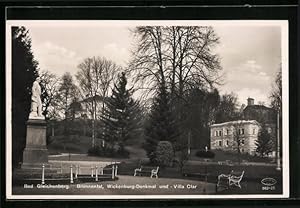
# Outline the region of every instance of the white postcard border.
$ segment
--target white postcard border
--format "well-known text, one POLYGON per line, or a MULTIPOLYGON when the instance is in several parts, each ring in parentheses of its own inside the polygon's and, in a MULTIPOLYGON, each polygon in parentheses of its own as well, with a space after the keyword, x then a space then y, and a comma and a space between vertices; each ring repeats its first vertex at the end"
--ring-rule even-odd
POLYGON ((247 199, 288 198, 290 193, 289 192, 290 182, 289 175, 289 107, 289 65, 288 52, 289 48, 288 29, 288 20, 154 20, 72 20, 7 20, 6 23, 6 103, 6 159, 6 196, 8 200, 19 199, 88 199, 189 199, 247 199), (11 81, 11 26, 30 25, 38 25, 45 26, 50 22, 55 22, 57 26, 64 26, 66 23, 69 26, 78 26, 78 24, 89 26, 97 24, 97 26, 112 25, 128 25, 132 26, 143 25, 193 25, 207 25, 214 26, 227 25, 266 26, 281 26, 282 79, 282 94, 283 100, 282 119, 283 125, 282 138, 288 138, 288 139, 283 139, 282 146, 283 155, 282 162, 283 194, 258 194, 212 195, 12 195, 12 141, 12 129, 11 125, 12 121, 12 108, 11 94, 12 96, 11 81))

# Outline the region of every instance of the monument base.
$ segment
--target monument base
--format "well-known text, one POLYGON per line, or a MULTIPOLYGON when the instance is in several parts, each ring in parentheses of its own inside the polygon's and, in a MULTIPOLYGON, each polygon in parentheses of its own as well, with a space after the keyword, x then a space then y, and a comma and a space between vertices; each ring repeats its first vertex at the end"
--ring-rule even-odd
POLYGON ((23 152, 23 159, 22 168, 41 168, 44 163, 45 166, 48 162, 48 150, 46 149, 39 149, 25 148, 23 152))
POLYGON ((23 169, 40 168, 42 167, 42 164, 47 164, 48 162, 48 151, 46 147, 46 124, 45 120, 39 119, 28 119, 27 123, 26 146, 23 152, 23 160, 22 167, 23 169))

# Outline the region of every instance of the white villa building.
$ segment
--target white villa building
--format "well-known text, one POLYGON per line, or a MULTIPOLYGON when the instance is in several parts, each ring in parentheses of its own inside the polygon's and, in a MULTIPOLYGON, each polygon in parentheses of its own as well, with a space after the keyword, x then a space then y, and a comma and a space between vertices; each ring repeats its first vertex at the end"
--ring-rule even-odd
POLYGON ((256 148, 255 142, 258 137, 258 133, 260 129, 260 124, 255 120, 239 120, 235 121, 231 121, 223 123, 213 124, 210 129, 211 147, 212 150, 216 149, 220 149, 226 151, 237 151, 237 140, 241 141, 240 142, 240 149, 241 153, 248 153, 254 156, 256 148))

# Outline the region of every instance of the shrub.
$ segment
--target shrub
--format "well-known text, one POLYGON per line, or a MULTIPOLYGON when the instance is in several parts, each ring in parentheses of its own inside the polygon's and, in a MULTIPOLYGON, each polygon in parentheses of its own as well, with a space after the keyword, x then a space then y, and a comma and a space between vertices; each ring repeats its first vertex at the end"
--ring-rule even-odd
POLYGON ((99 152, 99 147, 97 146, 95 146, 88 149, 88 155, 93 156, 98 156, 99 152))
POLYGON ((214 158, 215 157, 215 153, 211 151, 200 150, 196 152, 196 156, 202 158, 214 158))
POLYGON ((161 166, 164 167, 168 166, 168 167, 172 166, 172 164, 174 157, 174 152, 172 144, 168 141, 162 141, 158 143, 155 153, 156 158, 156 162, 161 166))
POLYGON ((118 149, 116 153, 116 156, 114 157, 123 158, 129 158, 129 154, 130 154, 128 150, 127 152, 127 150, 123 148, 124 149, 118 149))

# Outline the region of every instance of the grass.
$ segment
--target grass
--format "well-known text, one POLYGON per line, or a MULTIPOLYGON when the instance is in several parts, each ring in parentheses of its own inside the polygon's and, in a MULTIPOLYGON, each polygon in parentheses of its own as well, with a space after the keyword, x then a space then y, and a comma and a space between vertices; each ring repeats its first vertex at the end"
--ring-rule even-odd
MULTIPOLYGON (((159 173, 159 178, 171 178, 191 180, 198 181, 206 181, 210 183, 216 184, 218 179, 218 175, 223 174, 229 174, 233 170, 236 172, 245 171, 245 173, 241 183, 243 189, 236 188, 234 187, 230 189, 226 190, 220 190, 219 194, 263 194, 282 193, 282 172, 276 170, 274 166, 240 165, 228 166, 228 165, 206 164, 208 165, 193 162, 186 165, 182 174, 178 167, 172 167, 160 168, 159 173), (268 177, 274 178, 277 182, 275 190, 269 191, 264 191, 262 188, 261 180, 268 177), (206 178, 205 174, 208 174, 206 178)), ((134 169, 139 167, 141 165, 136 161, 127 161, 118 165, 118 174, 123 175, 134 175, 134 169)), ((143 175, 149 177, 151 173, 143 175)))
MULTIPOLYGON (((229 160, 234 162, 238 162, 238 158, 237 153, 229 152, 218 150, 213 150, 214 154, 215 152, 215 157, 211 160, 217 162, 220 161, 224 161, 229 160)), ((248 154, 241 154, 240 157, 240 161, 257 162, 266 163, 270 163, 272 159, 268 158, 262 158, 257 156, 253 156, 248 154)), ((192 150, 191 153, 190 160, 201 161, 204 159, 196 156, 196 154, 197 150, 192 150)))
MULTIPOLYGON (((56 136, 52 138, 52 142, 48 146, 49 155, 54 154, 58 154, 62 152, 69 153, 67 152, 73 153, 86 154, 91 146, 92 142, 92 137, 79 136, 75 135, 71 135, 67 137, 60 136, 56 136)), ((138 140, 136 141, 130 141, 126 147, 126 148, 130 153, 130 159, 140 159, 147 158, 146 152, 142 147, 142 141, 138 140)), ((234 162, 238 162, 238 158, 236 153, 223 151, 219 150, 213 150, 215 157, 211 160, 215 162, 229 160, 234 162)), ((247 154, 240 154, 240 161, 269 163, 272 161, 268 158, 263 158, 259 157, 251 156, 247 154)), ((196 156, 197 149, 192 149, 190 157, 190 160, 195 161, 203 161, 203 159, 196 156)))
MULTIPOLYGON (((209 178, 215 181, 219 174, 229 174, 233 170, 237 172, 245 171, 244 177, 248 180, 257 180, 258 178, 262 179, 266 177, 272 177, 280 179, 282 172, 276 170, 276 166, 266 166, 260 165, 262 166, 252 165, 235 165, 231 166, 227 165, 207 164, 192 162, 194 163, 187 163, 184 167, 182 174, 179 167, 170 167, 160 168, 159 173, 160 177, 177 178, 183 178, 185 174, 189 177, 198 177, 203 174, 208 173, 209 174, 209 178)), ((123 161, 119 165, 119 174, 128 175, 133 175, 135 169, 140 166, 140 161, 123 161)), ((143 166, 148 164, 146 163, 142 161, 143 166)))
POLYGON ((91 146, 92 142, 92 138, 90 137, 79 136, 73 135, 71 135, 67 137, 62 136, 58 136, 52 137, 52 141, 48 146, 48 150, 49 154, 57 154, 62 152, 79 153, 87 153, 88 150, 91 146))
MULTIPOLYGON (((211 160, 216 163, 205 163, 202 158, 195 156, 197 150, 192 150, 190 159, 185 166, 184 170, 189 177, 196 173, 202 174, 205 172, 209 172, 209 179, 214 181, 219 174, 228 174, 231 170, 240 171, 245 170, 245 178, 250 179, 255 178, 271 177, 278 177, 282 174, 277 172, 274 165, 268 165, 265 163, 270 163, 268 158, 259 158, 248 155, 241 155, 240 161, 245 160, 251 162, 260 162, 255 164, 255 166, 251 165, 247 165, 243 163, 239 164, 235 163, 233 166, 225 165, 218 165, 217 161, 223 161, 230 160, 234 162, 238 161, 237 155, 233 153, 216 150, 214 152, 216 157, 211 160)), ((134 169, 139 167, 142 164, 147 165, 149 162, 145 151, 138 143, 125 147, 130 153, 130 158, 114 158, 91 156, 86 155, 91 143, 91 137, 71 137, 65 145, 74 150, 74 153, 81 153, 77 155, 73 153, 69 159, 69 155, 65 155, 57 157, 51 157, 51 160, 72 161, 117 161, 122 163, 119 166, 119 173, 122 175, 133 175, 134 169)), ((161 177, 178 178, 182 178, 183 176, 178 166, 169 168, 161 169, 159 173, 161 177)), ((49 150, 56 151, 63 149, 63 138, 57 137, 53 141, 49 146, 49 150)))
MULTIPOLYGON (((55 155, 61 153, 68 153, 87 154, 89 149, 91 146, 92 142, 92 138, 90 137, 78 136, 72 135, 66 138, 62 136, 56 136, 52 138, 52 142, 48 145, 48 151, 50 155, 55 155)), ((132 140, 126 147, 126 148, 130 153, 130 157, 131 159, 142 158, 147 158, 145 150, 141 147, 141 142, 137 142, 133 143, 132 140)), ((95 157, 98 158, 98 159, 103 157, 95 157)), ((91 157, 93 160, 95 159, 91 157)))

